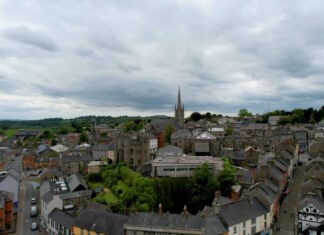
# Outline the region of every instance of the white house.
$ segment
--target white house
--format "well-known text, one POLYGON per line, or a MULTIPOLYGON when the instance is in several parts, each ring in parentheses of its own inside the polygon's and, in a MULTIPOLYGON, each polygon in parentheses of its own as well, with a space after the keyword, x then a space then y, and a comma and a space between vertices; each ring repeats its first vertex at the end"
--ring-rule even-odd
POLYGON ((271 234, 270 227, 271 220, 270 211, 267 207, 260 202, 255 196, 250 199, 246 198, 221 206, 220 211, 220 215, 228 227, 228 235, 244 235, 260 233, 269 235, 271 234))
POLYGON ((152 134, 150 134, 149 137, 149 144, 150 154, 153 154, 157 152, 158 146, 158 139, 152 134))
POLYGON ((309 234, 313 234, 312 231, 316 231, 316 228, 320 226, 324 223, 324 203, 317 195, 313 194, 308 194, 303 197, 298 206, 298 227, 299 231, 304 233, 307 229, 308 230, 309 234))

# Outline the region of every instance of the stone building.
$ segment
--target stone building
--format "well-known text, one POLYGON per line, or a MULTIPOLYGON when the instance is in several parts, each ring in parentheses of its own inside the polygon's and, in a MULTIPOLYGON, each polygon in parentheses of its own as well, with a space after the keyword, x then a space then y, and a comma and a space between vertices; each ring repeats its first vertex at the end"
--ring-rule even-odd
POLYGON ((114 137, 114 154, 116 158, 117 163, 120 162, 125 162, 127 166, 135 170, 141 170, 142 164, 150 160, 150 141, 149 134, 145 133, 136 133, 132 134, 119 134, 114 137))

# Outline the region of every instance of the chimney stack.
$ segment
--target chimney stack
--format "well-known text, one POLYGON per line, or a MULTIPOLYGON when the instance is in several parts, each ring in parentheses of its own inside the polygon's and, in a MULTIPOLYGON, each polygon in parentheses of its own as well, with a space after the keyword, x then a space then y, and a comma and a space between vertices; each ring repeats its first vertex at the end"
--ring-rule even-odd
POLYGON ((163 213, 162 206, 161 202, 160 204, 159 202, 159 209, 158 210, 160 218, 161 217, 163 213))
POLYGON ((215 198, 219 198, 221 195, 221 193, 218 189, 216 192, 215 190, 214 196, 215 198))
POLYGON ((188 206, 184 205, 184 209, 183 210, 185 218, 186 216, 187 218, 187 207, 188 206))

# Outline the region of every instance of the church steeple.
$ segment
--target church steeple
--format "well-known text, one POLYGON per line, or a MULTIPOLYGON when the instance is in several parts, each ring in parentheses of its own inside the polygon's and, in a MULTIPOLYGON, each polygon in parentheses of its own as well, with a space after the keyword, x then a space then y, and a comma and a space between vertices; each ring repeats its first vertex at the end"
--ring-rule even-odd
POLYGON ((178 98, 177 105, 175 105, 175 118, 181 127, 183 127, 184 123, 184 106, 185 105, 181 104, 181 95, 180 86, 179 84, 178 93, 178 98))
POLYGON ((181 102, 181 95, 180 86, 179 84, 178 91, 178 102, 177 107, 179 108, 180 107, 181 108, 182 107, 181 102))

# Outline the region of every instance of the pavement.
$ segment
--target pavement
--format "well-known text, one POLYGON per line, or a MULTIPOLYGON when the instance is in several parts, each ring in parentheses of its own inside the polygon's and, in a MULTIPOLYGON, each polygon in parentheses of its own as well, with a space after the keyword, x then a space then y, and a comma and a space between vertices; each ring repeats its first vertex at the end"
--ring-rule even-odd
POLYGON ((289 184, 289 193, 288 195, 284 200, 280 208, 280 210, 278 214, 278 223, 280 227, 280 231, 274 231, 273 235, 292 235, 297 234, 297 225, 295 219, 296 215, 296 211, 298 203, 300 200, 301 193, 300 192, 300 185, 301 185, 303 181, 304 171, 304 166, 299 166, 295 172, 293 179, 289 184))

